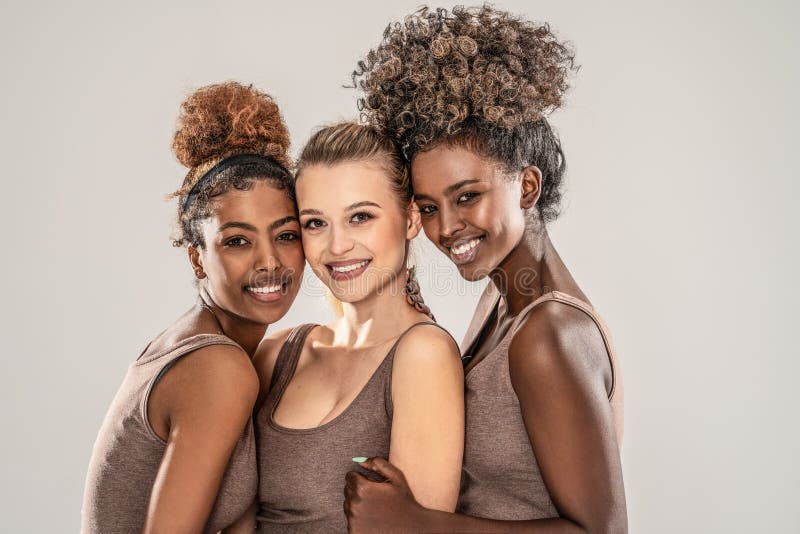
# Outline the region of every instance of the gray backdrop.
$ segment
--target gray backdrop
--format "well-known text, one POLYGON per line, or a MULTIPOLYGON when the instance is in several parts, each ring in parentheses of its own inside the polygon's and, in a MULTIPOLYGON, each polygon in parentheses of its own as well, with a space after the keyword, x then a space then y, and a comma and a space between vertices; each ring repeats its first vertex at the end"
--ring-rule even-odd
MULTIPOLYGON (((581 68, 566 108, 551 117, 563 140, 569 164, 565 214, 552 228, 555 244, 614 332, 627 384, 627 427, 623 455, 632 532, 800 532, 800 467, 796 456, 800 443, 793 386, 800 368, 794 334, 798 289, 793 277, 798 270, 796 138, 798 66, 795 2, 567 2, 560 0, 501 2, 507 8, 547 22, 576 45, 581 68)), ((199 85, 231 78, 252 83, 276 96, 298 148, 318 124, 355 116, 354 91, 341 88, 360 55, 377 41, 386 23, 418 6, 416 1, 374 2, 206 2, 3 2, 0 12, 2 196, 2 359, 0 370, 3 439, 0 448, 4 532, 75 532, 77 527, 86 466, 99 424, 126 368, 148 340, 192 303, 194 293, 185 253, 169 245, 173 206, 162 198, 178 185, 184 172, 170 154, 170 139, 180 99, 199 85)), ((441 322, 460 338, 481 287, 459 282, 445 258, 417 240, 425 296, 441 322)), ((330 314, 317 286, 311 282, 280 326, 327 319, 330 314)))

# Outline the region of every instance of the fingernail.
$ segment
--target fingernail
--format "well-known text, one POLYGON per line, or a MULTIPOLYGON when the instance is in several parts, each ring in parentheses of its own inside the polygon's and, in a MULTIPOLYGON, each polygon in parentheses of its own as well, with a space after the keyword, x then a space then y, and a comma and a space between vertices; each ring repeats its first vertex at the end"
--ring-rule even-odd
POLYGON ((352 460, 353 462, 358 463, 362 463, 366 461, 367 461, 368 458, 366 457, 353 457, 352 460))

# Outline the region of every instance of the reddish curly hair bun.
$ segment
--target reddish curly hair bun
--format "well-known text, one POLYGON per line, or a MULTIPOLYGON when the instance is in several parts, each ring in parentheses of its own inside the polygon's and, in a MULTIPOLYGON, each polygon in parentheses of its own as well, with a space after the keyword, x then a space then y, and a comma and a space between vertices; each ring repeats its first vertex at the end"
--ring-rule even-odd
POLYGON ((182 103, 176 131, 173 138, 172 149, 177 159, 187 168, 209 167, 221 159, 236 154, 247 153, 260 154, 273 159, 283 167, 291 168, 291 161, 288 153, 290 142, 289 134, 277 105, 269 95, 254 88, 234 81, 204 86, 197 90, 182 103))

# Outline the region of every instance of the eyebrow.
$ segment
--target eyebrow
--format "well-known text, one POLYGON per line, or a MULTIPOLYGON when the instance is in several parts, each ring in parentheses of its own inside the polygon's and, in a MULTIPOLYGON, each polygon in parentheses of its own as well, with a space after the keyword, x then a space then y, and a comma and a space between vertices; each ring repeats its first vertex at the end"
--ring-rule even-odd
POLYGON ((218 230, 218 234, 229 228, 241 228, 249 231, 256 232, 257 228, 250 224, 242 222, 232 221, 233 222, 228 222, 221 225, 218 230))
MULTIPOLYGON (((465 186, 480 182, 482 180, 474 179, 466 179, 468 180, 463 180, 456 183, 447 187, 443 192, 445 196, 450 194, 459 189, 465 186)), ((422 194, 414 194, 415 199, 419 199, 434 200, 430 196, 422 194)))
MULTIPOLYGON (((359 201, 348 206, 344 211, 349 211, 357 208, 366 206, 375 207, 382 209, 380 205, 374 202, 368 201, 359 201)), ((304 209, 299 212, 300 215, 313 215, 322 216, 323 214, 320 210, 314 209, 304 209)))
POLYGON ((444 194, 447 195, 465 186, 480 182, 480 180, 476 179, 469 179, 467 180, 463 180, 456 183, 448 187, 444 190, 444 194))
MULTIPOLYGON (((222 224, 218 230, 218 234, 229 228, 239 228, 253 232, 259 231, 256 227, 248 223, 236 221, 233 221, 222 224)), ((269 226, 270 231, 280 227, 290 222, 298 220, 295 216, 288 216, 272 222, 269 226)))
POLYGON ((380 205, 374 202, 368 201, 361 201, 352 204, 346 208, 346 212, 347 211, 361 207, 369 206, 372 207, 376 207, 380 209, 382 209, 380 205))
POLYGON ((274 230, 288 223, 293 222, 299 222, 297 218, 292 215, 279 219, 275 221, 269 225, 269 230, 274 230))

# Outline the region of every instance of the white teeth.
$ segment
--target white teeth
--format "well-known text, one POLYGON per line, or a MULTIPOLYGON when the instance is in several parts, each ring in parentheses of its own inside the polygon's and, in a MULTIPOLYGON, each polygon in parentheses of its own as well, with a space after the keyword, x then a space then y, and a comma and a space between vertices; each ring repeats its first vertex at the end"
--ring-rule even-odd
POLYGON ((454 254, 458 255, 462 255, 471 250, 479 243, 480 239, 473 239, 466 243, 457 247, 452 248, 451 251, 454 254))
POLYGON ((277 284, 277 285, 261 287, 255 287, 247 286, 247 290, 254 293, 264 294, 267 293, 273 293, 281 290, 281 284, 277 284))
POLYGON ((369 261, 363 261, 358 263, 340 267, 332 266, 332 270, 335 272, 343 273, 352 271, 360 268, 366 265, 369 261))

